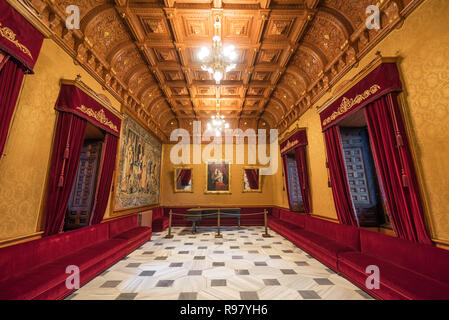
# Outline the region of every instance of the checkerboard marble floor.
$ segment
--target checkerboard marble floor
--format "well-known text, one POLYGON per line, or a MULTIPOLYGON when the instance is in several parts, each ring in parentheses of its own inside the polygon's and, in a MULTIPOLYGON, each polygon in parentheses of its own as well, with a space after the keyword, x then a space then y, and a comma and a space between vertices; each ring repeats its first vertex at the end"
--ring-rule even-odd
POLYGON ((233 300, 282 299, 286 300, 309 299, 372 299, 371 297, 275 232, 270 229, 271 238, 262 238, 264 227, 245 227, 241 229, 226 227, 222 230, 223 239, 215 239, 215 228, 200 228, 198 234, 191 234, 191 228, 173 228, 174 239, 164 239, 167 232, 153 233, 152 240, 146 243, 72 294, 66 299, 156 299, 171 300, 175 299, 194 300, 226 299, 233 300))

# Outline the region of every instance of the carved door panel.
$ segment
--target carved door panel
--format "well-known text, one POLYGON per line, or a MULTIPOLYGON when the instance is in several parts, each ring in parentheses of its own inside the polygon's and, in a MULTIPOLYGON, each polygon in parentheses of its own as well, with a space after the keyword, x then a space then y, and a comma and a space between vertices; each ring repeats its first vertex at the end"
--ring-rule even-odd
POLYGON ((97 178, 97 173, 100 160, 102 141, 97 141, 87 140, 84 143, 80 158, 77 175, 73 186, 65 221, 65 230, 78 228, 89 225, 91 212, 93 207, 93 203, 95 195, 97 178))
POLYGON ((294 157, 289 155, 287 158, 287 167, 288 183, 290 200, 292 207, 292 211, 303 211, 303 203, 300 184, 298 174, 296 160, 294 157))
POLYGON ((378 195, 377 193, 375 171, 369 146, 368 136, 366 128, 341 128, 341 136, 348 181, 350 192, 357 217, 361 226, 376 226, 380 223, 379 218, 378 195))

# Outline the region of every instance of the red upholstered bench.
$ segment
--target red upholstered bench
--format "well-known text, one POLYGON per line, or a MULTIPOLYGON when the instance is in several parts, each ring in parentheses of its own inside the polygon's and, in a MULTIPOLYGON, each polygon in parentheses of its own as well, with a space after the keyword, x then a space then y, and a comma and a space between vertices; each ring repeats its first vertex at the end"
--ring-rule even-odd
POLYGON ((279 218, 272 216, 269 220, 268 225, 274 230, 279 233, 310 254, 334 270, 337 270, 338 253, 349 251, 356 251, 360 250, 359 229, 357 228, 335 223, 309 216, 304 214, 291 212, 286 210, 279 210, 279 218))
POLYGON ((367 230, 360 229, 361 252, 345 252, 340 254, 338 265, 339 272, 376 298, 385 299, 418 299, 423 300, 432 299, 449 299, 449 252, 445 250, 429 245, 424 245, 367 230), (370 265, 379 266, 380 280, 380 289, 367 290, 365 283, 368 276, 365 269, 370 265))
POLYGON ((272 229, 279 233, 293 242, 297 239, 295 237, 299 230, 304 228, 305 224, 305 214, 290 212, 291 211, 275 208, 272 210, 272 215, 268 217, 268 226, 272 229))
POLYGON ((449 299, 449 252, 430 245, 419 244, 371 231, 335 223, 297 213, 274 208, 269 220, 269 226, 323 263, 334 269, 374 297, 381 299, 449 299), (366 288, 365 281, 371 273, 366 273, 366 268, 371 265, 379 267, 380 277, 380 289, 370 289, 366 288))
POLYGON ((316 258, 334 270, 337 270, 337 263, 340 253, 360 250, 360 245, 359 228, 332 222, 310 216, 306 216, 305 221, 305 228, 299 231, 296 236, 302 244, 302 248, 316 258))
POLYGON ((164 231, 169 225, 169 217, 164 215, 164 208, 160 207, 162 208, 158 208, 151 210, 153 211, 152 220, 152 227, 153 231, 158 232, 164 231))
POLYGON ((108 222, 109 226, 109 239, 115 239, 126 240, 128 253, 131 252, 142 245, 144 243, 151 239, 152 232, 152 228, 138 225, 138 217, 139 216, 135 215, 130 216, 108 222))
POLYGON ((70 294, 73 290, 67 288, 65 282, 69 275, 65 272, 68 265, 76 265, 80 271, 80 285, 83 285, 113 264, 125 256, 136 247, 148 240, 151 235, 151 228, 142 228, 137 226, 137 215, 132 216, 97 225, 87 227, 11 246, 0 248, 0 299, 61 299, 70 294))

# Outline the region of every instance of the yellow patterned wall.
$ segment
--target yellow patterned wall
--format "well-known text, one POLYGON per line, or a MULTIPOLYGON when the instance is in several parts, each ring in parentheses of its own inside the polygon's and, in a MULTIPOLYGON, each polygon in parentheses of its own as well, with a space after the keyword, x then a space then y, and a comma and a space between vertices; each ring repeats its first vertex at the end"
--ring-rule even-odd
POLYGON ((120 104, 106 92, 102 90, 101 86, 80 67, 75 65, 70 57, 58 46, 51 40, 45 39, 34 70, 35 75, 26 75, 9 133, 4 155, 0 160, 0 240, 32 234, 40 230, 39 217, 49 162, 52 143, 55 126, 56 114, 54 107, 59 91, 59 82, 61 78, 74 79, 78 73, 82 76, 82 80, 96 92, 105 94, 110 100, 114 107, 119 110, 120 104))
MULTIPOLYGON (((427 0, 409 16, 402 27, 389 35, 362 60, 357 68, 350 71, 341 81, 349 80, 373 59, 376 51, 380 51, 383 56, 398 56, 402 59, 399 65, 401 71, 406 92, 406 102, 405 109, 406 119, 410 126, 410 136, 416 155, 416 162, 423 185, 422 191, 426 205, 426 220, 430 234, 434 239, 449 243, 449 90, 449 0, 427 0)), ((332 200, 332 196, 323 184, 325 168, 322 163, 325 151, 319 121, 319 117, 315 107, 322 105, 331 95, 327 94, 310 109, 298 122, 299 126, 308 127, 309 141, 317 140, 309 144, 309 160, 312 161, 310 172, 312 183, 314 213, 328 216, 336 214, 331 208, 325 209, 332 200), (318 212, 318 208, 322 208, 323 212, 318 212), (316 160, 317 164, 313 165, 316 160)), ((276 199, 281 205, 286 206, 285 196, 281 196, 276 199)))
MULTIPOLYGON (((402 58, 400 65, 406 91, 406 116, 411 128, 411 139, 416 154, 418 171, 423 184, 423 193, 426 205, 426 220, 433 238, 449 242, 449 157, 449 13, 449 0, 427 0, 409 16, 401 28, 394 31, 365 57, 355 69, 351 70, 341 81, 350 79, 372 60, 376 51, 380 50, 383 56, 398 56, 402 58)), ((39 218, 52 143, 56 114, 53 108, 59 91, 59 79, 64 78, 73 79, 80 73, 84 82, 94 90, 107 96, 115 108, 120 109, 119 103, 79 66, 74 65, 73 60, 51 40, 45 39, 35 70, 35 74, 26 76, 11 128, 4 155, 0 161, 0 240, 32 234, 40 229, 39 218)), ((172 145, 164 145, 161 190, 161 204, 166 206, 199 205, 242 205, 263 206, 274 205, 288 207, 282 172, 280 167, 276 175, 263 178, 263 193, 242 193, 241 165, 232 165, 231 195, 204 195, 205 165, 194 165, 194 194, 173 193, 173 166, 169 161, 169 151, 172 145)), ((319 118, 316 107, 321 105, 330 97, 331 93, 324 96, 293 125, 307 128, 309 143, 307 150, 313 214, 336 219, 331 190, 327 185, 327 170, 325 166, 325 148, 319 118)))
MULTIPOLYGON (((202 164, 192 165, 193 169, 193 193, 175 193, 173 189, 174 171, 174 166, 170 160, 170 151, 173 145, 165 144, 163 146, 161 183, 161 205, 166 206, 267 206, 273 206, 273 194, 278 186, 273 181, 273 176, 262 176, 262 192, 258 193, 242 193, 243 183, 243 164, 231 164, 231 194, 205 194, 206 180, 206 164, 202 164)), ((247 148, 245 145, 245 164, 247 161, 247 148)), ((234 155, 233 161, 235 162, 235 145, 233 147, 234 155)), ((223 150, 223 158, 219 158, 224 160, 224 147, 223 150)), ((202 145, 204 151, 205 144, 202 145)))
MULTIPOLYGON (((312 214, 332 219, 336 219, 336 214, 332 196, 331 188, 328 187, 328 175, 326 165, 326 161, 324 141, 321 129, 321 125, 319 117, 315 110, 310 109, 297 121, 296 125, 300 128, 307 128, 308 145, 306 149, 310 192, 312 204, 312 214)), ((278 190, 275 205, 286 208, 289 207, 287 195, 287 191, 281 191, 286 188, 278 187, 278 190)), ((277 181, 281 180, 285 186, 284 178, 278 174, 277 181)))

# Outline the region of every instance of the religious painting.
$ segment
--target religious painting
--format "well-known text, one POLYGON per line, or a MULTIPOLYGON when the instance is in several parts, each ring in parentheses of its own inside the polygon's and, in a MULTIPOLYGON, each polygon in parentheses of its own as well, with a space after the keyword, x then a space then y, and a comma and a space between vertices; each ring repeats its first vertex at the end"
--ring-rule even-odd
POLYGON ((206 188, 205 193, 230 193, 230 181, 231 177, 230 172, 230 162, 207 162, 206 167, 206 188))
POLYGON ((260 169, 256 167, 244 167, 243 170, 243 192, 261 192, 261 180, 260 169))
POLYGON ((175 167, 174 172, 174 192, 193 192, 192 173, 193 168, 187 167, 175 167))
POLYGON ((162 146, 160 142, 131 118, 127 115, 122 124, 122 130, 120 144, 118 170, 116 176, 114 207, 114 211, 143 207, 153 205, 159 203, 161 160, 161 152, 162 146))

